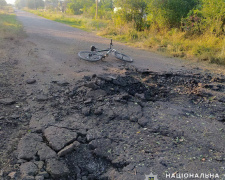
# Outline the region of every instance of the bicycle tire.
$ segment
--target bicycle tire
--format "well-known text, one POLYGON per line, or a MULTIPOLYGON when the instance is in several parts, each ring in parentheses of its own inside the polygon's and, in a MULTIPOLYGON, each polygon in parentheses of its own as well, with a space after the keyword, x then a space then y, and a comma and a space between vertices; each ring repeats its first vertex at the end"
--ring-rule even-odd
POLYGON ((119 59, 123 61, 129 62, 133 62, 133 59, 130 57, 124 54, 120 53, 116 51, 115 53, 114 51, 114 56, 118 59, 119 59))
POLYGON ((98 61, 102 59, 103 55, 97 52, 89 51, 80 51, 78 54, 78 55, 81 59, 94 62, 94 61, 98 61))

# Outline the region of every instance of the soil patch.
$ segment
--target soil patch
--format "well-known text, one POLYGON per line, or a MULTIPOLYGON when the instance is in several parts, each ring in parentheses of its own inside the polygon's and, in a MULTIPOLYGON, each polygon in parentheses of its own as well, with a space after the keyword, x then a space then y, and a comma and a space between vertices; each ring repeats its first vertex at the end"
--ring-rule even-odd
POLYGON ((13 159, 13 153, 17 147, 18 142, 23 135, 25 134, 26 128, 29 123, 31 117, 31 113, 26 100, 27 96, 26 92, 23 85, 23 73, 19 72, 17 67, 18 61, 11 59, 11 54, 17 41, 17 40, 9 42, 4 41, 5 46, 8 48, 12 48, 10 52, 8 52, 8 57, 0 59, 0 135, 1 139, 0 144, 0 168, 2 172, 6 169, 9 170, 13 168, 11 162, 13 159))

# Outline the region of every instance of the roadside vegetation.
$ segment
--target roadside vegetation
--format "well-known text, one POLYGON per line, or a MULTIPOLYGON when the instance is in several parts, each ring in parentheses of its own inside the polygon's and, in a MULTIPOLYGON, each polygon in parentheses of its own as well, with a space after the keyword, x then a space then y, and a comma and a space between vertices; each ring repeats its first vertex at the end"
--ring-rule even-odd
POLYGON ((48 10, 47 11, 41 10, 43 9, 34 10, 26 8, 23 9, 25 10, 32 13, 33 13, 51 20, 69 25, 73 27, 81 29, 87 31, 97 31, 105 29, 109 25, 111 21, 110 20, 100 19, 93 19, 89 18, 79 15, 65 14, 61 12, 48 10))
MULTIPOLYGON (((23 31, 22 25, 16 20, 16 15, 12 13, 14 12, 12 7, 7 5, 5 1, 4 5, 0 6, 0 43, 1 45, 1 41, 5 39, 13 39, 19 36, 23 31)), ((4 0, 0 0, 0 4, 3 3, 4 0)))
MULTIPOLYGON (((3 63, 4 61, 9 59, 10 54, 9 49, 11 48, 15 41, 12 40, 17 40, 18 38, 25 37, 25 33, 24 33, 22 25, 17 21, 16 16, 12 7, 12 6, 7 5, 5 1, 4 6, 1 3, 0 10, 0 63, 3 63)), ((3 78, 2 73, 0 73, 0 79, 3 78)), ((2 1, 4 0, 0 0, 0 3, 4 2, 2 1)), ((1 163, 1 159, 0 157, 0 161, 1 163)))
POLYGON ((62 2, 55 0, 51 0, 45 1, 45 5, 41 5, 37 6, 37 4, 30 6, 28 4, 32 4, 33 0, 16 0, 17 7, 26 7, 30 8, 32 12, 52 20, 68 24, 72 26, 86 30, 97 30, 99 35, 115 39, 120 41, 127 42, 137 47, 145 48, 169 54, 175 57, 182 57, 190 59, 196 59, 225 65, 225 0, 138 0, 104 0, 98 1, 98 10, 96 11, 96 0, 69 0, 62 2), (21 5, 26 1, 26 5, 21 5))

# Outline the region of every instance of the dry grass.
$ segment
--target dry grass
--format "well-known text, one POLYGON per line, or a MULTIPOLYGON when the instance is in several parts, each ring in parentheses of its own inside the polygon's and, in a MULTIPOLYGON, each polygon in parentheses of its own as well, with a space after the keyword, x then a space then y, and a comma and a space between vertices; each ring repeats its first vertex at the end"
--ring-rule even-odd
POLYGON ((23 34, 23 29, 21 24, 16 20, 16 17, 14 13, 13 15, 13 9, 8 7, 9 8, 4 9, 0 9, 0 39, 14 39, 21 35, 22 32, 23 34))
POLYGON ((225 65, 225 40, 224 36, 217 37, 213 34, 207 33, 200 35, 188 35, 184 32, 182 32, 178 29, 173 29, 169 31, 165 30, 166 31, 156 32, 155 29, 146 31, 138 32, 132 28, 132 26, 125 25, 120 28, 111 28, 110 26, 106 29, 97 34, 113 38, 124 42, 128 42, 136 47, 148 49, 168 54, 174 57, 180 57, 190 59, 196 59, 203 61, 207 61, 213 63, 225 65))
POLYGON ((116 26, 116 24, 112 24, 103 30, 97 33, 99 35, 115 39, 123 42, 127 42, 131 45, 141 48, 148 49, 159 52, 165 53, 168 55, 190 59, 197 59, 203 61, 207 61, 213 63, 225 65, 225 37, 223 36, 217 37, 211 33, 207 33, 200 35, 189 35, 185 32, 183 32, 178 29, 166 30, 168 29, 162 30, 159 32, 155 29, 147 30, 139 32, 134 29, 132 24, 124 24, 120 26, 116 26))
POLYGON ((8 49, 9 43, 12 40, 18 39, 20 37, 24 37, 25 35, 22 26, 16 19, 15 13, 14 15, 12 7, 7 7, 3 9, 0 9, 0 58, 0 62, 4 62, 3 61, 8 59, 8 49))
POLYGON ((62 12, 53 11, 47 10, 49 11, 45 11, 41 9, 37 10, 23 9, 25 10, 32 13, 43 17, 51 20, 69 25, 73 27, 81 29, 87 31, 97 31, 101 29, 106 27, 108 23, 108 21, 104 20, 97 20, 85 18, 81 16, 77 15, 72 15, 61 13, 62 12))
POLYGON ((137 47, 148 49, 159 52, 165 53, 168 55, 190 59, 196 59, 203 61, 207 61, 213 63, 225 65, 225 36, 216 37, 216 36, 210 33, 206 33, 201 35, 190 35, 178 29, 174 29, 170 30, 166 29, 158 31, 158 29, 154 28, 140 32, 136 31, 134 28, 134 24, 130 23, 126 23, 117 19, 109 21, 103 20, 98 20, 88 19, 81 16, 68 15, 57 12, 37 10, 37 11, 32 10, 28 10, 28 11, 38 15, 52 20, 70 25, 70 26, 82 29, 86 31, 97 31, 97 35, 115 39, 119 41, 128 43, 130 45, 137 47))

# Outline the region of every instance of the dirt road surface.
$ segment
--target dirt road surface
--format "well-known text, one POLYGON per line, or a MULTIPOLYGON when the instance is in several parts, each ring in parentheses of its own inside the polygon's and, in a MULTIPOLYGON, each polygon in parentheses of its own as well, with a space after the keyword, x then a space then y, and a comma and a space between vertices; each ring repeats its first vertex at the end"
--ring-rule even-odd
POLYGON ((1 59, 0 70, 0 106, 1 164, 0 179, 15 179, 90 180, 143 180, 152 177, 151 172, 161 180, 177 176, 189 179, 197 179, 201 176, 207 179, 223 179, 225 174, 225 78, 222 67, 203 65, 183 60, 166 57, 142 50, 133 48, 114 41, 114 48, 134 58, 134 63, 125 63, 112 57, 93 63, 87 62, 79 59, 77 53, 82 50, 89 50, 91 45, 95 45, 101 49, 109 47, 110 40, 62 24, 45 19, 29 13, 17 10, 16 13, 19 21, 23 24, 27 37, 12 39, 4 46, 9 56, 1 59))

